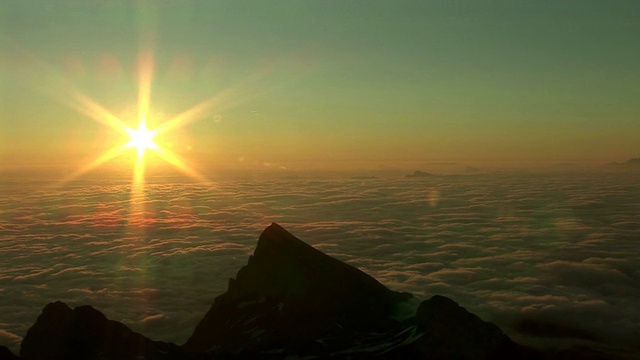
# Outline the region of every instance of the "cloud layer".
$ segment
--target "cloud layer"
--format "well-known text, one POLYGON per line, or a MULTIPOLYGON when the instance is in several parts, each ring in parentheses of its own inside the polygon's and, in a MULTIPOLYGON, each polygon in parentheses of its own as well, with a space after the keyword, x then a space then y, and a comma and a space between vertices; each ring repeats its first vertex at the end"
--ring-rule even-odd
POLYGON ((89 304, 154 339, 183 343, 216 297, 226 290, 227 282, 247 260, 262 229, 276 221, 308 243, 367 272, 392 289, 408 291, 423 298, 436 294, 448 295, 486 320, 495 322, 516 339, 545 346, 555 341, 588 342, 640 352, 635 342, 640 330, 640 256, 637 250, 640 239, 640 184, 626 175, 554 176, 504 174, 400 179, 366 179, 322 180, 300 179, 239 180, 202 184, 149 183, 141 196, 133 196, 127 183, 85 181, 54 188, 38 182, 1 184, 0 199, 0 342, 15 348, 46 303, 61 299, 73 306, 89 304), (553 339, 542 338, 540 334, 555 334, 553 339))

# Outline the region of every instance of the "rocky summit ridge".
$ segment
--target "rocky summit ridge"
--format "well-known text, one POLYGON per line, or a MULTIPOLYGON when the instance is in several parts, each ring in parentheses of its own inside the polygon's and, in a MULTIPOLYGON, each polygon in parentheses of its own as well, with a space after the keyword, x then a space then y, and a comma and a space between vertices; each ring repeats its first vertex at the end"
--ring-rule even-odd
MULTIPOLYGON (((254 358, 261 359, 305 358, 312 359, 508 359, 539 358, 541 354, 512 342, 497 326, 480 319, 446 297, 436 295, 420 304, 414 316, 404 319, 397 318, 397 310, 413 295, 391 290, 357 268, 329 256, 300 240, 274 222, 260 236, 254 253, 229 283, 227 292, 217 297, 186 343, 182 346, 148 339, 116 321, 110 320, 91 306, 82 306, 72 309, 62 302, 49 303, 22 341, 19 358, 27 360, 100 359, 114 360, 133 359, 171 360, 238 359, 254 358)), ((18 357, 0 347, 0 359, 14 359, 18 357)))

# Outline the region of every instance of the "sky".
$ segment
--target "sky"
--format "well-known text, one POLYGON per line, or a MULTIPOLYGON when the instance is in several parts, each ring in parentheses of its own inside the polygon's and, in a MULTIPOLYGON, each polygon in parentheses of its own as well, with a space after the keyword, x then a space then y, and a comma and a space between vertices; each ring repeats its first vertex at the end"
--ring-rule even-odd
MULTIPOLYGON (((472 164, 515 163, 526 164, 576 162, 601 163, 626 160, 640 155, 640 41, 640 4, 636 1, 500 1, 331 1, 106 1, 0 0, 0 160, 4 166, 62 166, 83 168, 128 138, 104 120, 107 113, 135 130, 144 107, 149 130, 180 117, 171 128, 154 138, 155 143, 185 168, 202 170, 227 168, 260 169, 350 168, 450 161, 472 164)), ((127 169, 136 156, 133 148, 94 168, 127 169)), ((146 168, 165 166, 172 161, 148 151, 146 168)))

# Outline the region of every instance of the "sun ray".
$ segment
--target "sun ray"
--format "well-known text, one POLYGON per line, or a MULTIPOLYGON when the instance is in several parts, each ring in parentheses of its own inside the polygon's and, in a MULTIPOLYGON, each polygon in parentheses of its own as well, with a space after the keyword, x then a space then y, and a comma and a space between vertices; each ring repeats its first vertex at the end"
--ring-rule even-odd
POLYGON ((141 187, 144 183, 145 164, 144 161, 145 156, 144 152, 138 151, 135 158, 134 168, 133 175, 133 185, 141 187))
POLYGON ((152 150, 164 160, 178 169, 187 175, 197 180, 205 182, 209 180, 206 177, 190 167, 186 164, 176 155, 172 152, 168 150, 159 147, 152 150))
POLYGON ((127 124, 100 105, 85 95, 78 91, 72 91, 71 94, 76 101, 75 103, 71 103, 70 106, 79 112, 88 116, 93 120, 108 126, 125 134, 129 128, 127 124))
POLYGON ((219 101, 217 96, 201 102, 158 126, 155 130, 158 134, 161 134, 176 128, 186 125, 186 124, 199 118, 205 112, 215 105, 219 101))
POLYGON ((108 150, 96 159, 90 163, 79 169, 67 177, 60 181, 60 183, 65 183, 74 179, 84 174, 89 171, 94 169, 103 164, 121 155, 130 148, 129 143, 123 143, 112 148, 108 150))
POLYGON ((137 153, 136 156, 134 165, 133 178, 131 184, 129 207, 129 224, 139 227, 144 225, 145 217, 146 219, 144 199, 145 200, 144 192, 145 188, 144 177, 145 168, 144 161, 144 153, 137 153))
POLYGON ((40 59, 25 49, 18 48, 14 51, 17 51, 31 62, 35 63, 41 71, 34 72, 28 80, 32 82, 35 89, 56 100, 62 104, 69 107, 99 123, 106 125, 120 132, 126 133, 127 124, 107 110, 102 106, 84 94, 72 83, 66 78, 52 65, 40 59), (47 79, 48 86, 42 87, 43 78, 47 79))
POLYGON ((150 53, 146 52, 140 54, 138 62, 138 69, 139 75, 138 84, 139 88, 138 95, 138 120, 140 124, 144 124, 146 126, 150 104, 151 87, 152 81, 154 62, 153 57, 150 53))
MULTIPOLYGON (((231 107, 235 104, 231 99, 235 97, 233 95, 242 90, 242 84, 239 84, 222 91, 211 97, 200 102, 163 123, 154 129, 158 134, 162 134, 173 129, 183 126, 191 122, 199 119, 205 115, 207 111, 211 110, 214 106, 218 106, 217 111, 231 107), (225 107, 221 107, 223 103, 225 107)), ((236 102, 238 102, 237 97, 236 98, 236 102)))

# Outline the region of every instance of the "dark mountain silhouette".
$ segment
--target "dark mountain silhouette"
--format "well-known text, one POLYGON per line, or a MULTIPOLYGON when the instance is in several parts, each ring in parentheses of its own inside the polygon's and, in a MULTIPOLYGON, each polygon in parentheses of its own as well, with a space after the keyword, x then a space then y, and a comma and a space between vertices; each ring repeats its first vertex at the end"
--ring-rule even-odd
POLYGON ((312 354, 317 353, 328 354, 345 348, 353 337, 399 329, 400 322, 393 317, 397 306, 412 295, 392 291, 361 271, 321 252, 301 241, 276 224, 272 224, 260 236, 254 255, 250 257, 247 265, 240 269, 235 280, 231 279, 226 293, 216 298, 211 308, 184 346, 188 353, 201 353, 213 348, 220 352, 283 353, 312 354))
MULTIPOLYGON (((26 360, 81 359, 138 359, 165 360, 244 359, 248 358, 271 359, 297 358, 344 359, 526 359, 548 358, 541 353, 514 343, 495 325, 482 320, 446 297, 436 295, 420 304, 414 316, 404 319, 398 318, 398 311, 412 295, 390 290, 360 270, 325 254, 298 239, 277 224, 271 224, 261 235, 254 253, 247 263, 229 283, 228 292, 218 296, 187 342, 182 346, 151 340, 131 330, 119 322, 107 319, 103 314, 89 306, 82 306, 72 309, 62 302, 48 304, 23 340, 19 357, 26 360)), ((555 353, 557 358, 591 358, 587 355, 578 357, 576 352, 555 353)), ((0 359, 13 359, 13 355, 5 348, 0 348, 0 359)))
POLYGON ((120 322, 107 319, 105 315, 90 306, 81 306, 71 309, 63 302, 48 303, 33 326, 29 329, 21 344, 20 355, 22 359, 58 360, 105 359, 136 359, 141 358, 159 360, 179 359, 181 352, 179 347, 173 344, 149 340, 142 335, 134 332, 120 322))
POLYGON ((0 360, 17 360, 20 358, 15 355, 5 346, 0 345, 0 360))

